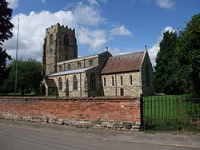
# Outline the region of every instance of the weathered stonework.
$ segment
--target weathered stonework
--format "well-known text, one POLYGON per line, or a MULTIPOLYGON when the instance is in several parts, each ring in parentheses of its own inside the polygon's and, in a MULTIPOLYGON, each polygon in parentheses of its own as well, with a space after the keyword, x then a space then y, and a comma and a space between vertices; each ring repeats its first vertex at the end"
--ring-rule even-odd
POLYGON ((60 24, 56 24, 56 25, 46 29, 46 36, 44 46, 43 58, 43 62, 45 67, 45 73, 48 74, 53 73, 58 71, 57 68, 57 62, 77 58, 77 42, 75 36, 75 30, 69 29, 67 28, 69 27, 60 26, 60 24))
POLYGON ((120 73, 108 75, 101 75, 103 83, 104 81, 104 77, 106 81, 106 86, 103 87, 105 97, 106 96, 140 96, 141 93, 142 95, 141 78, 141 73, 139 72, 131 72, 127 73, 120 73), (120 90, 121 89, 125 90, 124 91, 124 95, 121 95, 120 90), (130 76, 132 76, 132 84, 131 86, 130 80, 130 76), (123 79, 123 83, 121 86, 121 76, 123 79), (114 85, 112 82, 112 78, 114 78, 114 85))

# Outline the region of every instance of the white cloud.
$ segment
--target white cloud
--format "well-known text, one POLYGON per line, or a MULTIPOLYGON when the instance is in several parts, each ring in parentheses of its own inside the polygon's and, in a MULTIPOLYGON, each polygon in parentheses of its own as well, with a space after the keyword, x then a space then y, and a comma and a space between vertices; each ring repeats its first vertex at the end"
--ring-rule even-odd
POLYGON ((156 42, 148 51, 152 64, 154 67, 156 64, 155 60, 156 61, 157 54, 160 49, 159 42, 160 44, 160 42, 163 38, 163 33, 167 31, 171 32, 175 32, 175 30, 170 26, 168 26, 164 28, 161 32, 160 36, 159 36, 157 41, 156 42))
POLYGON ((132 33, 127 29, 126 29, 124 25, 119 26, 115 27, 110 31, 110 33, 112 36, 117 35, 125 35, 132 36, 132 33))
POLYGON ((92 31, 87 28, 86 28, 83 27, 79 29, 78 35, 79 43, 82 44, 86 44, 90 45, 90 48, 94 51, 101 50, 99 49, 103 47, 102 46, 107 42, 106 36, 106 32, 105 30, 95 29, 97 30, 92 30, 92 31))
POLYGON ((119 48, 109 48, 108 46, 108 51, 114 56, 122 54, 121 53, 121 52, 119 48))
POLYGON ((92 5, 98 5, 100 1, 101 2, 105 2, 107 0, 86 0, 92 5))
POLYGON ((9 3, 9 7, 13 9, 17 8, 18 6, 19 0, 5 0, 9 3))
POLYGON ((169 9, 173 7, 174 6, 174 2, 171 0, 156 0, 156 4, 160 7, 162 8, 169 9))
POLYGON ((83 3, 78 3, 74 9, 70 11, 60 11, 52 13, 48 11, 42 11, 38 13, 31 11, 29 15, 22 14, 14 15, 11 21, 14 25, 13 34, 14 32, 14 37, 4 43, 4 48, 6 48, 8 53, 15 59, 16 44, 16 40, 17 26, 18 18, 20 18, 19 44, 19 57, 24 59, 33 58, 41 61, 43 42, 44 44, 45 29, 59 22, 62 25, 66 25, 72 28, 75 28, 79 43, 89 45, 91 49, 98 50, 107 42, 106 37, 106 32, 103 30, 99 30, 95 29, 91 30, 90 27, 94 27, 100 25, 104 19, 102 18, 98 9, 94 9, 91 7, 81 4, 83 3), (84 17, 84 20, 79 18, 84 17))
POLYGON ((93 8, 95 7, 91 7, 82 3, 83 2, 79 2, 77 5, 77 6, 74 11, 74 15, 76 22, 82 25, 97 26, 105 21, 105 19, 100 16, 100 10, 98 9, 93 8))
POLYGON ((40 0, 44 3, 47 1, 45 0, 40 0))

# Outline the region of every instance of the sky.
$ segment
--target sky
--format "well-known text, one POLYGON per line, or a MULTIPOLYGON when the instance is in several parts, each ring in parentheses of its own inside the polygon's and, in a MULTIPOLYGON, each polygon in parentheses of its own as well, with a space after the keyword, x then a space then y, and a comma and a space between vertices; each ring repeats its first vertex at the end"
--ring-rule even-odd
POLYGON ((193 15, 200 13, 200 0, 7 0, 9 3, 9 7, 13 9, 13 12, 11 21, 14 25, 13 33, 14 35, 12 39, 10 39, 4 43, 4 47, 11 56, 15 58, 17 38, 17 30, 18 18, 20 19, 19 24, 19 58, 24 60, 32 58, 41 61, 45 34, 45 29, 57 23, 72 28, 76 30, 76 36, 78 44, 78 56, 85 56, 100 53, 106 50, 106 46, 112 55, 117 55, 144 50, 146 45, 153 65, 155 65, 155 61, 157 53, 159 50, 159 43, 163 37, 163 32, 168 31, 179 31, 184 29, 188 21, 190 21, 193 15))

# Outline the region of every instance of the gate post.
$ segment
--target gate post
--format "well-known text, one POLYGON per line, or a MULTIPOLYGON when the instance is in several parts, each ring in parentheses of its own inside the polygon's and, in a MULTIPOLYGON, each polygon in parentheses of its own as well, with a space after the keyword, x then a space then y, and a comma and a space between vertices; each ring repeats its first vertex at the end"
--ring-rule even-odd
POLYGON ((144 95, 142 94, 140 94, 140 117, 141 121, 140 130, 144 130, 144 109, 143 104, 144 106, 144 99, 143 101, 144 95))

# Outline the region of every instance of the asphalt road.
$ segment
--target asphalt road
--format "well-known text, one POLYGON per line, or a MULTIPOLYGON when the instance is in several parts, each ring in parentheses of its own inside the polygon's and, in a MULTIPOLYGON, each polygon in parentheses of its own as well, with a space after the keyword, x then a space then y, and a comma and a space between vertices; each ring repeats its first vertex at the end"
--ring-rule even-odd
POLYGON ((55 125, 51 128, 47 128, 43 126, 33 126, 28 124, 22 125, 18 124, 14 124, 10 125, 11 124, 2 123, 4 124, 0 124, 0 150, 198 150, 194 148, 179 147, 173 146, 166 146, 153 144, 149 144, 139 143, 132 143, 130 142, 99 139, 92 136, 90 137, 85 137, 82 135, 86 131, 82 132, 80 128, 79 130, 80 134, 76 134, 72 135, 73 131, 69 134, 63 130, 61 130, 66 128, 58 129, 59 127, 55 125))

